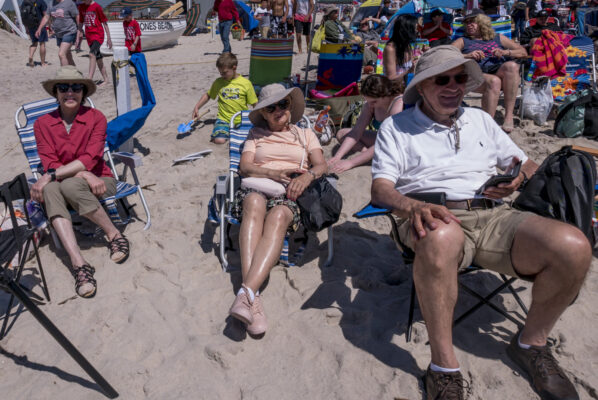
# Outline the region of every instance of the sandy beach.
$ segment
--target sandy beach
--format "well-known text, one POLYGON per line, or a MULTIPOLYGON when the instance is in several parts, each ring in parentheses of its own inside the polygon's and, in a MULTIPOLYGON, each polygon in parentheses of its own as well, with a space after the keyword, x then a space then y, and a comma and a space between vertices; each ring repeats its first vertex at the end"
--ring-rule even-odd
MULTIPOLYGON (((223 273, 217 255, 219 229, 206 221, 208 204, 217 176, 227 173, 229 148, 208 142, 217 109, 216 101, 208 102, 205 122, 189 135, 178 135, 177 124, 189 121, 195 103, 219 75, 214 63, 223 46, 218 38, 205 34, 180 38, 178 46, 146 53, 149 75, 158 104, 135 139, 135 151, 144 161, 138 170, 152 214, 152 228, 143 232, 144 221, 135 221, 124 230, 131 243, 131 258, 120 266, 110 261, 105 240, 77 236, 85 257, 97 270, 98 294, 91 300, 76 296, 65 252, 56 252, 49 237, 44 238, 40 252, 52 300, 40 307, 125 399, 422 399, 422 376, 429 362, 426 330, 418 310, 411 343, 405 341, 412 269, 404 264, 389 234, 390 225, 383 216, 359 221, 351 215, 369 202, 371 178, 369 165, 342 173, 338 187, 344 199, 344 211, 334 229, 335 258, 331 267, 323 268, 327 253, 327 233, 311 236, 302 267, 274 267, 263 296, 269 328, 264 338, 256 340, 227 315, 240 281, 240 272, 223 273), (204 159, 172 166, 173 159, 205 149, 214 151, 204 159)), ((106 399, 100 389, 26 311, 19 314, 7 337, 0 342, 0 392, 3 399, 106 399)), ((487 307, 479 310, 454 330, 454 342, 464 376, 470 383, 470 399, 535 399, 539 398, 505 353, 506 346, 518 327, 487 307)), ((26 68, 28 42, 0 30, 0 69, 2 73, 0 112, 0 183, 29 170, 14 128, 14 113, 21 104, 47 97, 39 83, 53 76, 59 64, 55 42, 48 42, 49 67, 26 68)), ((598 272, 596 259, 580 295, 552 331, 557 359, 570 375, 582 399, 598 399, 598 272)), ((582 138, 565 140, 551 137, 552 122, 541 128, 526 119, 510 135, 537 163, 566 143, 598 148, 597 143, 582 138)), ((117 115, 112 85, 98 89, 91 99, 110 121, 117 115)), ((230 42, 239 59, 238 73, 249 75, 250 40, 230 42)), ((42 296, 35 261, 28 262, 23 283, 42 296)), ((500 278, 490 273, 477 273, 465 279, 478 288, 494 286, 500 278)), ((522 315, 512 297, 504 294, 498 301, 516 316, 522 315)), ((292 73, 303 73, 307 55, 294 55, 292 73)), ((457 315, 475 302, 470 296, 460 292, 457 315)), ((514 286, 527 303, 531 297, 530 284, 519 282, 514 286)), ((77 67, 85 73, 88 67, 86 52, 74 54, 77 67)), ((140 104, 135 78, 131 79, 134 108, 140 104)), ((0 309, 5 309, 9 295, 0 293, 0 309)), ((139 218, 145 218, 140 202, 134 197, 139 218)), ((334 141, 324 149, 328 158, 335 145, 334 141)), ((238 257, 232 256, 233 264, 239 266, 238 257)))

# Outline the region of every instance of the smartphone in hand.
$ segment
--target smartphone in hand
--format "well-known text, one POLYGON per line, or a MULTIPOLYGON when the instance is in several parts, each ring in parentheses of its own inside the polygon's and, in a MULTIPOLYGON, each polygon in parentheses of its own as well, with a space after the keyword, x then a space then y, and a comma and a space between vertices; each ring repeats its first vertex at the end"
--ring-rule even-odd
POLYGON ((503 174, 495 175, 489 178, 480 188, 476 194, 482 194, 487 188, 492 186, 496 186, 501 183, 510 183, 519 175, 522 163, 520 160, 513 168, 509 174, 503 174))

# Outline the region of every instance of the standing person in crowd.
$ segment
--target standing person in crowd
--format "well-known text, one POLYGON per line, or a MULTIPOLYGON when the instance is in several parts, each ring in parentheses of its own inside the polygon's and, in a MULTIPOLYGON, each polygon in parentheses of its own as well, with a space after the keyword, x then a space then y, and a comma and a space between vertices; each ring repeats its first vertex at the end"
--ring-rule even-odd
POLYGON ((514 24, 515 28, 514 33, 514 40, 520 41, 523 33, 525 29, 526 15, 527 2, 523 0, 517 0, 513 5, 511 13, 512 20, 514 24))
POLYGON ((77 33, 81 28, 78 19, 79 13, 75 4, 72 0, 58 0, 43 17, 41 22, 35 33, 36 38, 40 38, 51 17, 51 27, 54 32, 59 50, 59 57, 61 66, 70 65, 75 65, 72 55, 71 48, 73 44, 78 43, 78 37, 77 33))
POLYGON ((268 38, 268 35, 270 27, 271 21, 270 22, 272 12, 269 6, 269 0, 262 0, 259 7, 257 7, 254 13, 255 18, 259 21, 259 28, 260 34, 262 38, 268 38))
POLYGON ((241 221, 239 237, 242 278, 242 284, 229 311, 230 315, 246 324, 247 332, 252 335, 263 335, 268 327, 260 290, 280 256, 286 231, 293 232, 299 228, 300 212, 296 200, 311 183, 327 172, 327 166, 318 138, 311 129, 304 129, 295 125, 302 117, 306 105, 300 88, 285 89, 281 84, 269 84, 260 91, 259 102, 249 116, 253 126, 244 145, 239 166, 240 174, 245 178, 261 178, 269 184, 279 188, 279 194, 265 194, 258 185, 245 186, 242 179, 241 187, 235 194, 232 214, 241 221))
MULTIPOLYGON (((458 295, 458 270, 473 264, 499 273, 532 280, 531 302, 524 326, 513 335, 505 350, 512 363, 529 379, 543 400, 578 400, 579 395, 547 343, 548 336, 559 319, 579 293, 592 261, 592 247, 583 233, 573 225, 514 209, 502 200, 515 192, 539 168, 500 128, 488 114, 479 109, 461 106, 464 96, 485 81, 479 66, 450 45, 436 47, 423 55, 417 65, 414 77, 405 90, 405 102, 416 106, 385 120, 378 134, 372 166, 372 203, 392 210, 396 220, 396 239, 415 252, 412 273, 418 301, 429 339, 431 358, 424 380, 427 399, 446 400, 465 399, 463 378, 453 344, 453 316, 458 295), (486 188, 481 195, 477 195, 479 188, 500 169, 510 171, 519 161, 522 165, 514 181, 486 188), (423 193, 443 193, 447 200, 417 201, 408 195, 423 193)), ((478 398, 531 398, 528 390, 512 397, 486 391, 478 398)), ((506 331, 502 331, 493 348, 505 340, 506 331)), ((496 356, 504 363, 504 352, 496 356)), ((467 339, 475 341, 477 332, 467 339)))
POLYGON ((436 9, 431 14, 431 22, 425 23, 421 29, 422 33, 422 37, 428 40, 431 48, 440 45, 450 44, 451 42, 452 29, 450 24, 444 21, 444 14, 441 9, 436 9))
POLYGON ((287 0, 287 8, 288 12, 286 21, 287 25, 287 33, 291 35, 292 37, 295 28, 294 27, 293 6, 293 0, 287 0))
POLYGON ((314 4, 314 0, 292 0, 293 7, 294 23, 298 53, 302 53, 301 37, 303 33, 305 37, 306 49, 309 49, 311 38, 311 26, 314 4))
POLYGON ((222 43, 223 43, 223 53, 231 53, 230 37, 230 33, 233 23, 239 21, 239 15, 233 0, 216 0, 213 6, 213 10, 216 10, 218 16, 219 24, 218 26, 222 43))
POLYGON ((501 34, 496 34, 492 27, 490 18, 478 9, 474 9, 464 18, 465 36, 456 40, 451 44, 461 50, 465 58, 475 60, 484 74, 485 84, 476 90, 483 94, 482 101, 482 107, 493 119, 498 105, 501 89, 504 93, 504 105, 505 113, 502 128, 506 133, 510 133, 514 128, 514 110, 518 88, 520 83, 520 66, 513 59, 527 57, 527 51, 520 45, 501 34))
POLYGON ((49 219, 71 261, 71 272, 75 280, 75 287, 78 295, 85 298, 94 297, 97 287, 94 277, 95 269, 84 258, 77 243, 68 206, 72 207, 79 215, 88 219, 100 227, 107 237, 110 257, 113 262, 122 263, 129 257, 129 241, 115 226, 100 203, 99 199, 116 195, 117 182, 103 157, 106 138, 107 121, 104 115, 96 109, 83 106, 86 97, 92 95, 97 88, 92 80, 86 78, 73 66, 63 66, 57 72, 55 78, 43 82, 43 89, 57 99, 59 109, 39 117, 35 122, 33 128, 39 156, 45 172, 31 188, 32 199, 44 204, 49 219))
POLYGON ((121 10, 121 18, 123 18, 123 27, 125 35, 125 45, 130 53, 139 53, 142 51, 141 44, 141 32, 139 24, 132 16, 132 8, 126 7, 121 10))
POLYGON ((271 31, 272 37, 279 38, 287 38, 287 16, 289 12, 288 8, 288 4, 287 0, 271 0, 272 17, 271 22, 271 31))
POLYGON ((40 33, 39 37, 36 36, 36 31, 42 20, 47 14, 47 6, 44 0, 24 0, 20 7, 21 18, 32 43, 29 48, 29 56, 27 66, 32 67, 36 66, 33 60, 33 58, 39 44, 41 66, 47 66, 46 60, 46 43, 48 40, 47 30, 43 29, 40 33))
MULTIPOLYGON (((93 80, 97 64, 103 79, 98 85, 98 88, 108 84, 108 75, 103 60, 103 56, 99 50, 104 41, 104 34, 106 37, 106 41, 108 48, 112 47, 110 32, 107 23, 107 19, 103 12, 102 7, 93 0, 86 0, 79 7, 79 18, 85 30, 85 35, 89 48, 89 67, 88 78, 93 80)), ((82 35, 81 31, 78 35, 82 35)), ((82 39, 79 36, 78 40, 82 39)))
POLYGON ((405 86, 401 80, 392 81, 382 75, 370 75, 362 82, 361 91, 365 101, 355 125, 351 128, 342 129, 335 135, 342 145, 328 162, 330 172, 340 173, 371 161, 374 154, 374 146, 378 130, 385 119, 402 111, 403 107, 402 94, 405 86), (350 153, 357 153, 353 158, 343 160, 343 157, 350 153))
POLYGON ((383 57, 384 75, 392 80, 399 79, 403 79, 406 74, 413 71, 416 63, 417 58, 415 44, 418 38, 419 27, 418 22, 418 18, 409 14, 402 14, 397 18, 393 28, 393 33, 384 50, 383 57))
MULTIPOLYGON (((233 115, 238 112, 248 109, 249 104, 253 106, 257 101, 257 98, 253 86, 250 81, 236 72, 238 62, 236 56, 229 52, 221 54, 215 63, 221 76, 221 77, 215 80, 208 92, 204 93, 194 108, 192 115, 193 119, 197 118, 200 108, 204 106, 210 99, 217 99, 218 103, 218 112, 216 121, 211 136, 211 140, 216 144, 223 144, 227 142, 229 138, 230 122, 233 115)), ((240 122, 240 116, 236 122, 240 122)))
POLYGON ((386 23, 394 14, 394 12, 390 9, 391 5, 391 1, 389 0, 384 0, 382 5, 380 6, 376 15, 376 19, 381 19, 386 18, 386 23))
POLYGON ((357 43, 361 39, 356 39, 350 30, 338 20, 339 13, 337 8, 334 6, 329 6, 324 11, 323 21, 326 41, 332 43, 351 43, 349 42, 357 43))
POLYGON ((535 18, 537 13, 542 10, 542 0, 528 0, 527 5, 525 11, 525 20, 528 21, 532 18, 535 18))

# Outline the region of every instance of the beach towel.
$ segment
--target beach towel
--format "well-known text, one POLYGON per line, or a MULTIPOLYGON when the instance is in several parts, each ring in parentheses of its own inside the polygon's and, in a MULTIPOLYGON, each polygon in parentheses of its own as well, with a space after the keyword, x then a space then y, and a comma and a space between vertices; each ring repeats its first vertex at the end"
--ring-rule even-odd
POLYGON ((583 36, 579 36, 571 39, 569 46, 565 49, 568 60, 566 68, 567 76, 555 76, 551 81, 551 85, 553 89, 553 96, 556 101, 564 101, 567 96, 585 89, 592 87, 593 83, 591 73, 593 64, 592 59, 594 52, 594 45, 591 38, 583 36))
POLYGON ((565 76, 568 59, 567 54, 565 50, 573 36, 560 32, 556 32, 549 30, 542 30, 542 36, 537 39, 532 47, 531 52, 532 57, 536 65, 536 69, 534 73, 534 77, 541 76, 547 76, 551 78, 558 76, 565 76))
POLYGON ((135 134, 144 124, 146 119, 155 105, 156 101, 149 81, 145 56, 143 53, 135 53, 131 55, 130 62, 135 68, 138 85, 142 102, 142 107, 130 111, 117 117, 108 123, 107 128, 107 143, 111 151, 115 150, 135 134))

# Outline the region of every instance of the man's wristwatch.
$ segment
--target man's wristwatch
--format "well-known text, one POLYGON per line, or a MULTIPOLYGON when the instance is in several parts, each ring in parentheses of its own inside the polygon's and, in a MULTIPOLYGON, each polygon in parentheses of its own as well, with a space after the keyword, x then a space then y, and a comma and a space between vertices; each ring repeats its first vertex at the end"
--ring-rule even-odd
POLYGON ((51 179, 51 183, 52 182, 56 181, 56 170, 54 169, 48 169, 46 172, 46 174, 50 174, 51 179))

